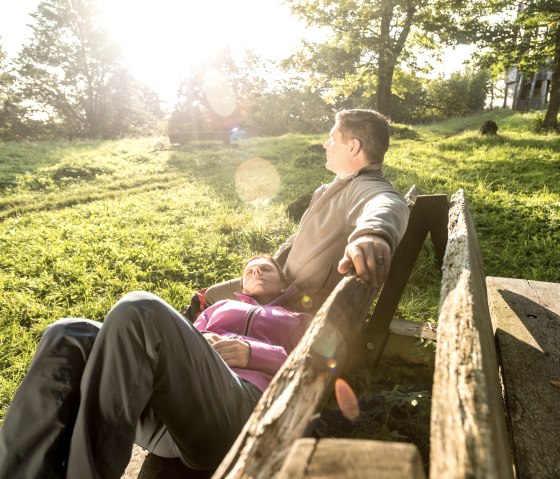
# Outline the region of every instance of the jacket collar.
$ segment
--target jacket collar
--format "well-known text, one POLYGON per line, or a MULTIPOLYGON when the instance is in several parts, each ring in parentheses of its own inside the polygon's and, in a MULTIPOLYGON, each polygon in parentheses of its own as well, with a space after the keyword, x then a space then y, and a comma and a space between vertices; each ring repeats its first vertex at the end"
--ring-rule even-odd
POLYGON ((349 181, 359 176, 365 175, 374 176, 378 176, 382 177, 382 164, 371 164, 358 170, 351 174, 342 176, 337 175, 333 183, 336 183, 349 181))

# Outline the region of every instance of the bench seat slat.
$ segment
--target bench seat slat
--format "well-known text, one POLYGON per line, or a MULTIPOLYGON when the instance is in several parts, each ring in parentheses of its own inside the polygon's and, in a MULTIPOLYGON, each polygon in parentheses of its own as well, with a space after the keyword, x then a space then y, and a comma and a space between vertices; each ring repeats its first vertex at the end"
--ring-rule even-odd
POLYGON ((522 478, 547 478, 560 477, 560 390, 555 388, 549 381, 560 381, 560 284, 509 278, 488 277, 486 281, 490 311, 498 345, 502 379, 504 385, 506 405, 518 476, 522 478))
POLYGON ((355 439, 320 439, 304 438, 296 441, 290 451, 276 479, 361 479, 367 477, 379 479, 425 479, 420 452, 414 444, 355 439))

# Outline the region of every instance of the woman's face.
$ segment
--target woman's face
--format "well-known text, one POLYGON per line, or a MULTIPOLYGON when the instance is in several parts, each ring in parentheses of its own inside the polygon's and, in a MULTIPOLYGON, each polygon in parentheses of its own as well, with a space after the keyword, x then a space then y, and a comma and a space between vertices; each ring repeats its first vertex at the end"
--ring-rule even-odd
POLYGON ((269 260, 265 258, 257 258, 250 261, 245 267, 243 274, 243 292, 253 297, 263 305, 280 295, 283 287, 280 275, 275 265, 269 260))

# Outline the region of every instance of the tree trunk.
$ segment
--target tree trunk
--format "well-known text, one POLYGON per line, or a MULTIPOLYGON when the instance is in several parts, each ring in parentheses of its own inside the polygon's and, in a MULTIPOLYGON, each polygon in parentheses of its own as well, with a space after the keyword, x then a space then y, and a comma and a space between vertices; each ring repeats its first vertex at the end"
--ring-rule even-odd
POLYGON ((558 130, 559 126, 557 117, 560 109, 560 33, 559 31, 552 67, 551 89, 548 107, 544 119, 543 126, 547 129, 553 129, 558 130))
POLYGON ((391 103, 392 85, 394 70, 394 66, 390 64, 385 63, 385 61, 380 58, 378 64, 379 71, 378 76, 376 107, 378 111, 384 115, 389 115, 391 110, 391 103))
POLYGON ((392 88, 393 76, 396 63, 402 52, 412 26, 417 6, 413 1, 406 10, 406 15, 400 32, 396 38, 392 38, 391 31, 394 21, 394 14, 392 2, 388 2, 382 12, 379 35, 382 40, 381 46, 378 52, 378 68, 376 97, 376 107, 379 112, 385 115, 390 115, 392 88))

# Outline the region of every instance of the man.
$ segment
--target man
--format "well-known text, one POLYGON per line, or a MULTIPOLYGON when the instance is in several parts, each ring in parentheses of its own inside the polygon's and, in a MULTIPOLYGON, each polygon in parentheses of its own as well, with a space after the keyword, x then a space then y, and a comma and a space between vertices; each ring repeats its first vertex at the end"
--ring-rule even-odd
MULTIPOLYGON (((283 265, 289 281, 293 283, 312 300, 311 309, 316 310, 322 303, 346 273, 353 272, 376 289, 380 289, 389 271, 391 256, 404 234, 408 220, 408 208, 404 199, 382 175, 382 166, 385 154, 389 146, 390 131, 387 119, 376 111, 355 109, 340 111, 328 139, 324 144, 327 157, 326 168, 337 175, 333 182, 316 190, 295 234, 281 246, 275 256, 283 265)), ((223 297, 231 297, 234 291, 238 291, 239 280, 231 280, 208 289, 206 296, 210 304, 223 297)))

